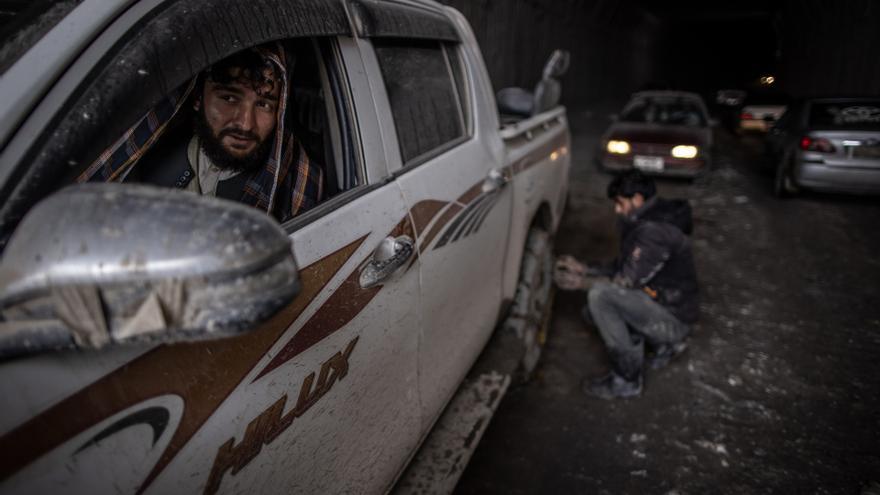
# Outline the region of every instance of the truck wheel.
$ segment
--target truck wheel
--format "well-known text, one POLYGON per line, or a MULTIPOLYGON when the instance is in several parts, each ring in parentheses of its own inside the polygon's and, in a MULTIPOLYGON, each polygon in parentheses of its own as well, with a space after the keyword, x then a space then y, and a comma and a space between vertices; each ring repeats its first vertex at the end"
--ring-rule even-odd
POLYGON ((552 266, 553 262, 552 239, 548 232, 533 226, 528 235, 521 265, 515 299, 509 315, 503 325, 503 330, 514 333, 522 345, 522 355, 516 374, 517 381, 527 381, 531 378, 536 367, 547 335, 554 293, 552 279, 552 266))

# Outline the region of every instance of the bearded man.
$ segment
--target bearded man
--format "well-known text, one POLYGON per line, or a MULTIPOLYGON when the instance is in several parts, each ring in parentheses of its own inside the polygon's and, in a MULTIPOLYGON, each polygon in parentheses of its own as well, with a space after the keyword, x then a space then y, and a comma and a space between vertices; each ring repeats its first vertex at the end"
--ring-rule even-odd
POLYGON ((279 44, 270 44, 237 53, 215 64, 149 112, 80 176, 79 181, 115 181, 136 182, 183 189, 191 192, 236 200, 267 211, 279 220, 284 221, 316 205, 321 200, 323 179, 321 167, 312 162, 293 133, 285 130, 285 115, 289 93, 287 68, 283 47, 279 44), (193 111, 188 133, 181 125, 183 105, 191 101, 193 111))

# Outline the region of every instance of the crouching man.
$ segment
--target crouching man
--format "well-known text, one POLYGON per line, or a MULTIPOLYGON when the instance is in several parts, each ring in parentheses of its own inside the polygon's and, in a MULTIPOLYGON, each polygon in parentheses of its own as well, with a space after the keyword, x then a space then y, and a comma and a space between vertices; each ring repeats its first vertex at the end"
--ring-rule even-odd
POLYGON ((589 266, 570 256, 562 256, 557 260, 554 277, 556 283, 562 290, 588 290, 588 313, 597 327, 606 347, 611 364, 610 373, 598 379, 584 382, 583 388, 586 393, 607 399, 640 395, 642 388, 642 374, 647 346, 654 351, 649 366, 656 369, 686 348, 685 340, 698 316, 698 288, 690 242, 691 220, 690 207, 685 200, 665 200, 656 196, 654 181, 635 171, 617 177, 608 185, 607 196, 614 202, 620 230, 620 251, 617 259, 605 266, 589 266))

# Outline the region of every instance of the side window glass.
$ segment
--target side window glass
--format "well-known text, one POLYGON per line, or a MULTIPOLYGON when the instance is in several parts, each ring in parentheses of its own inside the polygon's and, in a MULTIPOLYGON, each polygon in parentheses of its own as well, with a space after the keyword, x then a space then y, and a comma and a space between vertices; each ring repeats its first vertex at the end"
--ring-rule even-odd
POLYGON ((471 108, 473 103, 470 98, 468 80, 461 50, 461 46, 446 44, 444 47, 448 57, 453 78, 455 82, 458 99, 465 125, 465 133, 469 136, 472 132, 472 115, 471 108))
MULTIPOLYGON (((244 49, 192 75, 189 81, 168 93, 133 123, 102 128, 92 137, 93 149, 77 151, 59 160, 80 164, 51 186, 50 192, 65 185, 78 182, 111 182, 140 183, 216 196, 248 204, 271 213, 279 221, 286 221, 362 182, 353 153, 345 149, 351 146, 351 118, 343 102, 342 82, 331 41, 327 39, 296 38, 244 49)), ((65 119, 75 119, 79 116, 75 110, 65 119)))
POLYGON ((455 80, 452 66, 459 61, 450 56, 450 50, 440 41, 386 40, 374 40, 374 46, 387 91, 396 128, 402 159, 405 165, 411 164, 420 158, 466 135, 466 122, 463 112, 464 102, 460 87, 455 80))
MULTIPOLYGON (((363 166, 353 162, 362 158, 349 133, 356 133, 344 68, 339 67, 332 79, 327 65, 340 60, 336 37, 354 34, 343 2, 330 2, 315 10, 312 0, 263 0, 256 2, 181 0, 134 7, 115 17, 85 27, 96 36, 95 41, 60 54, 56 60, 36 60, 37 52, 27 52, 37 70, 57 71, 60 77, 36 89, 48 91, 44 97, 17 86, 16 98, 24 97, 25 107, 12 110, 4 130, 3 162, 0 192, 0 251, 25 215, 44 198, 70 183, 89 181, 138 182, 160 185, 144 176, 144 160, 156 160, 170 138, 178 137, 188 158, 188 145, 195 133, 196 98, 205 96, 197 86, 207 79, 205 71, 245 51, 272 51, 269 45, 285 47, 284 65, 261 81, 266 67, 278 69, 278 64, 245 64, 257 78, 248 77, 264 94, 250 106, 263 124, 267 113, 276 125, 271 126, 272 142, 294 142, 294 146, 267 146, 277 165, 262 167, 271 177, 235 174, 240 162, 224 173, 209 174, 206 190, 220 190, 212 183, 238 179, 217 196, 250 203, 283 221, 364 182, 363 166), (280 185, 306 175, 308 187, 289 187, 280 185), (274 92, 282 81, 288 87, 284 98, 274 92), (311 202, 302 199, 318 187, 322 189, 311 202), (236 12, 233 16, 216 16, 217 9, 236 12), (336 108, 338 93, 346 98, 342 108, 336 108), (293 15, 302 22, 283 22, 293 15), (287 130, 294 132, 294 140, 286 139, 287 130), (101 162, 119 160, 107 168, 101 162)), ((56 25, 46 35, 62 41, 71 27, 63 14, 84 15, 78 1, 19 1, 0 17, 0 31, 8 33, 20 20, 42 27, 31 36, 14 36, 24 48, 42 35, 42 29, 56 25)), ((266 125, 259 125, 256 131, 222 126, 220 139, 241 158, 251 151, 267 152, 253 145, 269 143, 266 125)), ((181 176, 171 172, 161 178, 172 187, 182 188, 181 176)), ((241 65, 226 66, 233 69, 221 82, 237 81, 241 65)), ((303 219, 303 223, 333 208, 332 202, 303 219)), ((18 56, 9 50, 0 56, 0 65, 18 56)), ((228 103, 236 102, 236 94, 214 95, 228 103)), ((116 7, 100 8, 102 13, 116 15, 116 7)))
POLYGON ((268 211, 280 221, 287 221, 344 190, 346 183, 339 180, 345 169, 344 157, 331 137, 341 135, 329 130, 339 124, 330 77, 337 76, 325 66, 326 61, 318 43, 309 39, 295 39, 247 48, 211 65, 153 110, 96 160, 76 181, 121 180, 181 189, 237 201, 268 211))

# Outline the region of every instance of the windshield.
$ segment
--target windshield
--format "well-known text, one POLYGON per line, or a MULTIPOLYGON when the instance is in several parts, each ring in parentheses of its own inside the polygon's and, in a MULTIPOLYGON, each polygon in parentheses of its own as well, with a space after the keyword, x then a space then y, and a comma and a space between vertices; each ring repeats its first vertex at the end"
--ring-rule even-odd
POLYGON ((629 103, 622 113, 621 120, 625 122, 650 123, 654 124, 702 127, 706 125, 705 117, 701 108, 696 102, 680 98, 640 98, 629 103))
POLYGON ((861 101, 833 102, 816 102, 811 105, 809 120, 811 127, 819 127, 853 129, 864 129, 875 130, 880 129, 880 100, 865 100, 861 101))

